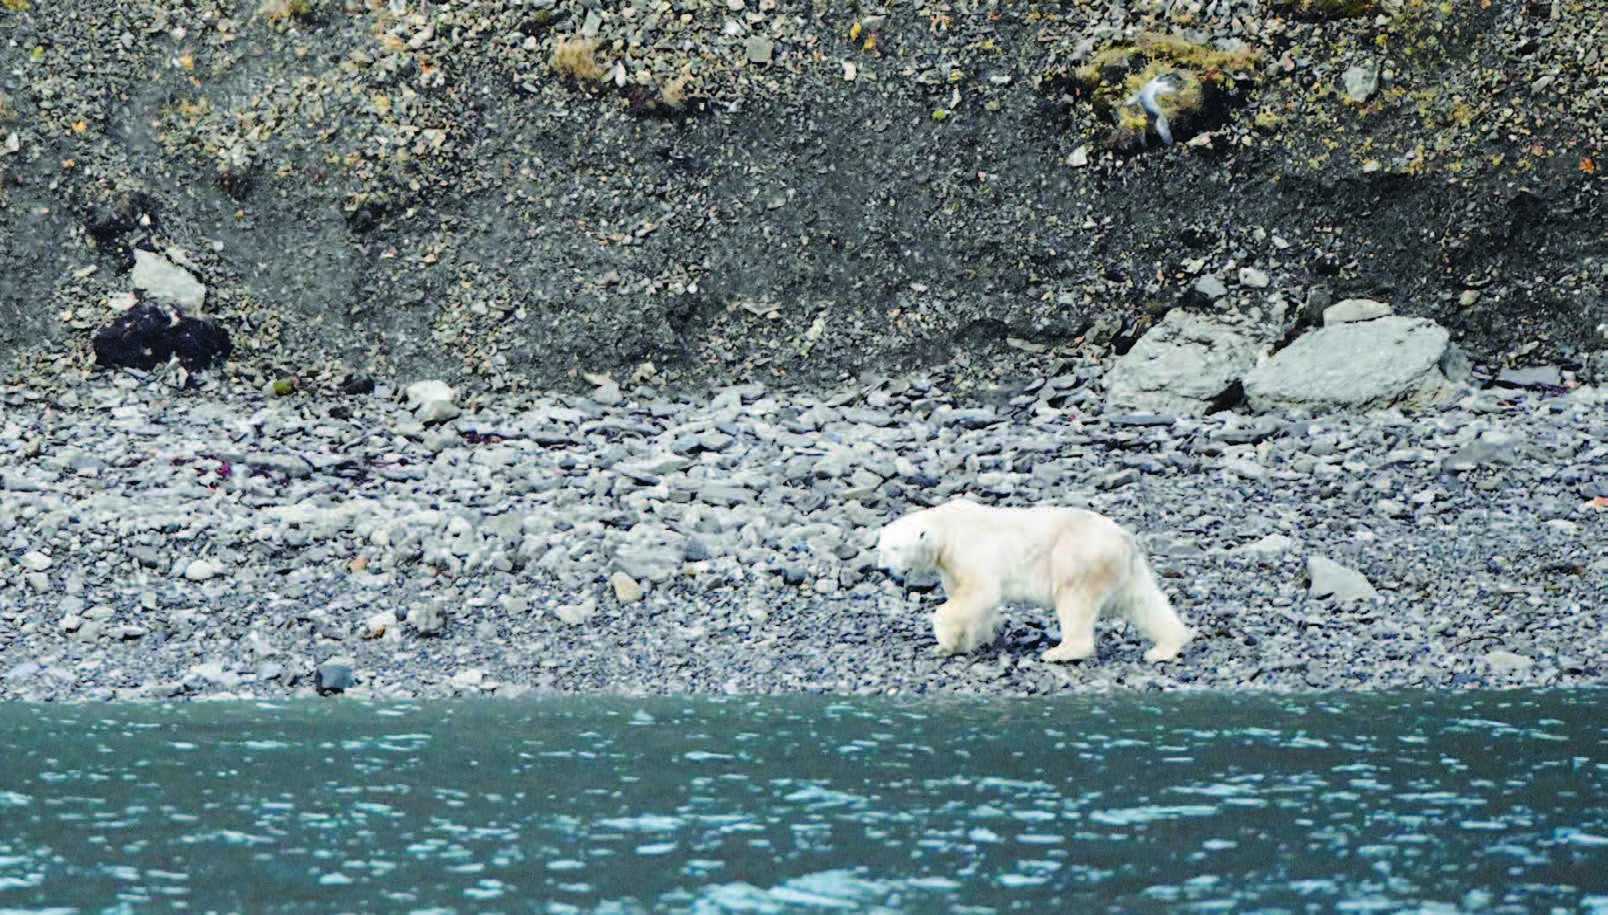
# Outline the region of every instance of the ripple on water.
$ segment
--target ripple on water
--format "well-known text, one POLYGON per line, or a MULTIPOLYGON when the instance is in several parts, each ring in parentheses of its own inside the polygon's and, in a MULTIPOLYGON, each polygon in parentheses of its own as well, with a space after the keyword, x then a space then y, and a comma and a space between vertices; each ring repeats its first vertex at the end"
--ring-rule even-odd
POLYGON ((74 752, 69 741, 85 730, 63 716, 59 751, 38 752, 0 798, 0 892, 7 903, 100 906, 74 894, 100 892, 126 908, 183 892, 194 911, 240 909, 238 874, 273 874, 302 892, 340 895, 358 910, 483 911, 537 898, 536 912, 1053 911, 1070 894, 1109 890, 1143 908, 1186 910, 1454 911, 1468 886, 1501 879, 1516 905, 1608 915, 1608 897, 1554 879, 1608 847, 1608 821, 1588 798, 1602 796, 1608 755, 1595 711, 1578 704, 1564 722, 1488 701, 1459 700, 1454 714, 1390 716, 1359 700, 1333 719, 1251 702, 1185 713, 1213 726, 1194 730, 1165 724, 1167 699, 1152 716, 1078 714, 1084 726, 1037 730, 1028 711, 1000 706, 1002 732, 979 730, 975 713, 927 715, 919 729, 886 707, 763 702, 712 707, 699 702, 583 703, 518 708, 512 720, 468 704, 386 721, 357 706, 280 707, 256 721, 220 727, 217 717, 241 711, 209 708, 197 728, 174 726, 188 712, 163 712, 160 731, 112 719, 74 752), (1188 767, 1159 765, 1167 753, 1193 760, 1188 767), (1565 732, 1577 742, 1562 748, 1548 738, 1565 732))
POLYGON ((923 896, 951 891, 956 885, 950 880, 885 880, 869 878, 850 869, 834 869, 795 877, 765 889, 748 883, 730 883, 707 886, 695 893, 688 908, 698 915, 732 912, 760 913, 764 915, 802 910, 865 910, 869 907, 885 905, 913 889, 923 896))
POLYGON ((1126 826, 1191 817, 1213 816, 1220 812, 1216 805, 1147 805, 1138 807, 1113 809, 1096 811, 1089 814, 1089 820, 1103 825, 1126 826))
POLYGON ((1556 831, 1557 837, 1567 844, 1584 847, 1608 847, 1608 837, 1586 832, 1571 828, 1563 828, 1556 831))

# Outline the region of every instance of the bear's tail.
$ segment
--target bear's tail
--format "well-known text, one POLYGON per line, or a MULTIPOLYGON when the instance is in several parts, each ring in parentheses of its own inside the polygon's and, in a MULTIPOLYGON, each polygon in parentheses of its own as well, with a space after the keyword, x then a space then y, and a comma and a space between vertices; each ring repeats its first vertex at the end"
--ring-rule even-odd
POLYGON ((1146 660, 1156 661, 1173 659, 1195 633, 1182 621, 1159 586, 1144 553, 1136 541, 1130 538, 1131 554, 1129 574, 1113 600, 1113 609, 1133 622, 1142 635, 1155 644, 1146 654, 1146 660))

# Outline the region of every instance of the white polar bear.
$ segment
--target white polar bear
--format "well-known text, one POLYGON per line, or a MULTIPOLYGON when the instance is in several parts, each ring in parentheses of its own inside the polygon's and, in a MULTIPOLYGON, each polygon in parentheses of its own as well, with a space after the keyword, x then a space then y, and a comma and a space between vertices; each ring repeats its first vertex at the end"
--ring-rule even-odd
POLYGON ((881 528, 878 541, 879 564, 894 573, 938 571, 948 600, 932 614, 939 654, 965 653, 994 640, 998 623, 997 606, 1006 601, 1055 608, 1061 627, 1061 643, 1042 654, 1045 661, 1075 661, 1095 656, 1094 622, 1103 609, 1125 616, 1155 645, 1144 656, 1151 663, 1173 659, 1194 635, 1168 603, 1134 537, 1109 518, 1091 511, 1056 507, 997 508, 958 498, 939 506, 910 513, 881 528))

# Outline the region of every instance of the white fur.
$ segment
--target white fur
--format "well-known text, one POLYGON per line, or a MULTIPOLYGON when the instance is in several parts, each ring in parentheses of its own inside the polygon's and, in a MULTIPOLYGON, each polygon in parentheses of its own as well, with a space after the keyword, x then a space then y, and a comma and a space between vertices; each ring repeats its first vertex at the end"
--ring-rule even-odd
POLYGON ((883 527, 878 538, 879 563, 897 573, 938 571, 948 599, 932 616, 940 654, 967 652, 994 640, 998 623, 997 609, 1003 603, 1022 603, 1056 610, 1062 629, 1060 644, 1042 654, 1047 661, 1079 660, 1095 656, 1094 621, 1103 611, 1129 618, 1154 645, 1144 656, 1152 662, 1174 659, 1193 634, 1170 606, 1135 539, 1111 519, 1091 511, 1055 507, 994 508, 960 498, 933 508, 913 512, 883 527))

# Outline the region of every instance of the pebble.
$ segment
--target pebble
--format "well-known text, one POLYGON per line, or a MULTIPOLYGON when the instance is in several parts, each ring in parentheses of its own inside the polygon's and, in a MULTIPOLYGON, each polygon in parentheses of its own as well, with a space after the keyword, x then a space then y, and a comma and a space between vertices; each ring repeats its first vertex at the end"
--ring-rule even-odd
POLYGON ((1307 567, 1310 596, 1316 599, 1331 598, 1339 604, 1373 599, 1378 596, 1378 592, 1365 576, 1359 572, 1323 556, 1314 555, 1308 558, 1307 567))
POLYGON ((388 634, 394 634, 398 632, 398 621, 396 615, 390 611, 382 611, 371 616, 366 620, 362 634, 365 639, 376 639, 384 637, 388 634))
POLYGON ((1535 663, 1533 659, 1524 655, 1504 650, 1496 650, 1486 654, 1483 659, 1488 666, 1494 671, 1501 674, 1508 674, 1522 672, 1532 667, 1535 663))
MULTIPOLYGON (((566 625, 573 626, 579 626, 586 623, 596 615, 598 609, 595 601, 589 599, 577 603, 560 605, 554 611, 555 616, 566 625)), ((640 589, 637 594, 640 600, 640 589)), ((616 592, 620 590, 617 585, 616 592)))
POLYGON ((1323 309, 1323 322, 1326 326, 1372 320, 1393 314, 1392 307, 1387 303, 1369 299, 1353 298, 1340 301, 1323 309))
POLYGON ((623 604, 635 603, 643 598, 644 594, 642 586, 626 572, 616 571, 610 577, 610 584, 617 600, 623 604))
POLYGON ((1194 291, 1206 300, 1210 302, 1220 299, 1227 295, 1228 289, 1222 280, 1212 275, 1206 275, 1197 279, 1193 286, 1194 291))
POLYGON ((219 574, 220 568, 214 563, 205 559, 196 559, 189 562, 184 569, 184 577, 191 581, 199 582, 210 580, 219 574))

